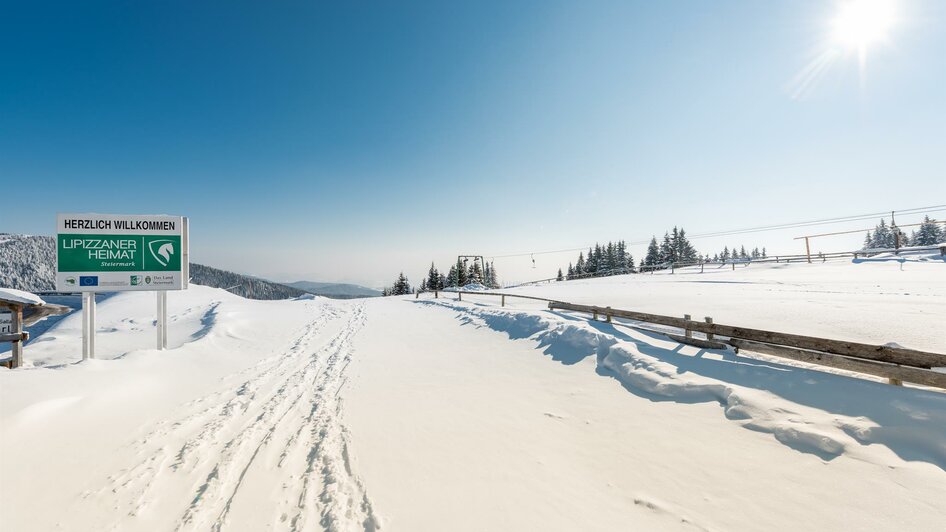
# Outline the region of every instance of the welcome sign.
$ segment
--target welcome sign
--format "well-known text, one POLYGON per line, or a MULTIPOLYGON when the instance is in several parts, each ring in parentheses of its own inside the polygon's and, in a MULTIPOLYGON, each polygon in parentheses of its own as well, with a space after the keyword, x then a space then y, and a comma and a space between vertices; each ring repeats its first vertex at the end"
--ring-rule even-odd
POLYGON ((100 292, 134 290, 179 290, 187 287, 188 273, 188 241, 187 218, 178 216, 145 215, 57 214, 57 258, 56 287, 58 291, 100 292))

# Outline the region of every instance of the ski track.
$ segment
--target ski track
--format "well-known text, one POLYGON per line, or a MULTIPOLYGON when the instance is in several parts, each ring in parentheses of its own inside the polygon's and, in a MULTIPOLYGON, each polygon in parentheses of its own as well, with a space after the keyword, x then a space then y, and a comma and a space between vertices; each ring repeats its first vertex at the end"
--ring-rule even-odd
MULTIPOLYGON (((304 327, 286 352, 263 360, 252 367, 223 379, 222 389, 181 406, 180 416, 160 422, 130 444, 139 460, 135 465, 108 477, 103 487, 85 492, 84 498, 104 496, 114 502, 114 522, 104 529, 123 530, 131 520, 146 517, 152 503, 163 498, 179 498, 179 513, 174 530, 227 530, 231 514, 239 504, 251 505, 254 515, 273 507, 272 527, 277 530, 373 531, 381 528, 362 480, 353 473, 348 449, 350 436, 341 422, 342 400, 339 394, 346 381, 344 373, 352 357, 352 339, 366 321, 363 303, 349 310, 324 306, 318 317, 304 327), (266 474, 267 484, 255 487, 248 500, 239 500, 246 480, 253 472, 266 474), (347 324, 327 342, 319 334, 328 323, 347 316, 347 324), (269 492, 269 497, 259 497, 260 492, 269 492)), ((161 512, 165 512, 169 501, 163 501, 161 512)))

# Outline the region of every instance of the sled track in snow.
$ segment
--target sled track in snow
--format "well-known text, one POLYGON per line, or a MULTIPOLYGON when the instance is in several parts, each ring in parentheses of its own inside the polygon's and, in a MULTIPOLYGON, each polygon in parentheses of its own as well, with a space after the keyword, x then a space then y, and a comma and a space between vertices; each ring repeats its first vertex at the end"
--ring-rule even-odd
POLYGON ((277 530, 373 531, 380 527, 362 481, 353 473, 349 457, 349 434, 340 419, 342 404, 339 394, 352 353, 351 339, 363 327, 365 316, 363 304, 348 311, 329 307, 302 330, 287 352, 266 359, 227 380, 232 381, 222 389, 184 405, 180 417, 158 423, 146 436, 131 443, 140 459, 136 465, 109 477, 106 486, 87 495, 104 496, 115 502, 111 531, 135 527, 135 519, 155 518, 155 514, 177 516, 173 528, 180 531, 227 530, 233 515, 271 511, 270 526, 277 530), (326 341, 319 333, 331 323, 343 318, 347 320, 339 332, 326 341))

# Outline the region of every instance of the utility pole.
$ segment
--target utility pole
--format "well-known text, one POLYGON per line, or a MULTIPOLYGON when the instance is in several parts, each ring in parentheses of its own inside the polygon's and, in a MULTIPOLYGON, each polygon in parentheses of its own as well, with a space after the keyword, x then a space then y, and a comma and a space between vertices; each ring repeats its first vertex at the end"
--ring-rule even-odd
POLYGON ((895 249, 898 251, 901 246, 900 231, 896 224, 894 215, 896 211, 891 211, 891 228, 894 233, 895 241, 895 249))

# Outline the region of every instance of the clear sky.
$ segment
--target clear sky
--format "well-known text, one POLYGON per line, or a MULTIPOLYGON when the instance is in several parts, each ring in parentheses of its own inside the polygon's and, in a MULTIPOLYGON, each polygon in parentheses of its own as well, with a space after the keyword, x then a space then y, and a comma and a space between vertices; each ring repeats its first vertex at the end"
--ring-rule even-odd
MULTIPOLYGON (((642 240, 678 224, 695 233, 946 203, 946 1, 895 0, 888 31, 866 47, 863 64, 857 47, 838 40, 839 0, 685 1, 311 2, 25 2, 4 5, 0 19, 0 181, 4 195, 0 231, 52 235, 56 212, 165 213, 191 217, 193 261, 281 280, 352 281, 378 287, 403 270, 415 282, 433 259, 444 270, 458 253, 504 254, 581 247, 610 239, 642 240)), ((694 241, 700 251, 716 251, 724 245, 767 246, 770 251, 799 252, 798 230, 694 241)), ((505 281, 549 276, 574 253, 528 257, 495 260, 505 281)), ((819 243, 826 251, 851 248, 859 238, 819 243)), ((816 228, 815 232, 870 226, 862 223, 816 228)))

